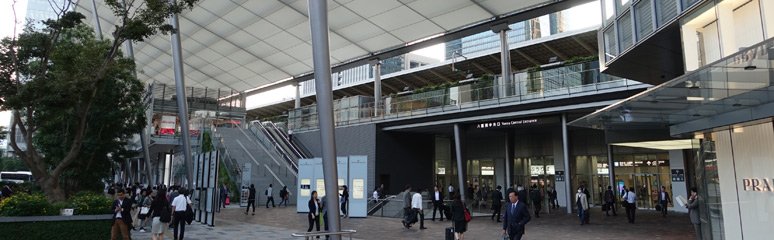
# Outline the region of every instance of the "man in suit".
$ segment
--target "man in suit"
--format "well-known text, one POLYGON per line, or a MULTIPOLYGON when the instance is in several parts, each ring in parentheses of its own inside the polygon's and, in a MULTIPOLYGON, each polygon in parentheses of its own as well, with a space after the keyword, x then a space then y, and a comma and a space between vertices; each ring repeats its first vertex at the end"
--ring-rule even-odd
POLYGON ((510 240, 520 240, 525 232, 525 225, 529 222, 531 218, 526 204, 519 200, 519 196, 517 192, 509 192, 509 198, 510 202, 505 208, 505 212, 503 220, 503 234, 508 234, 510 240))
POLYGON ((501 213, 502 203, 503 197, 501 191, 501 186, 497 186, 495 191, 493 191, 491 195, 492 203, 492 207, 493 213, 491 218, 489 219, 495 220, 495 216, 497 221, 497 222, 501 222, 501 213))
POLYGON ((697 189, 695 186, 690 189, 690 196, 686 205, 689 211, 690 220, 693 226, 695 231, 696 239, 701 240, 702 238, 701 225, 700 227, 701 222, 699 214, 699 201, 697 189))
POLYGON ((113 202, 112 206, 113 212, 113 222, 111 230, 111 239, 115 240, 119 239, 119 233, 122 237, 122 239, 127 240, 131 239, 129 229, 132 223, 131 212, 131 202, 125 196, 125 192, 123 189, 119 189, 117 195, 117 199, 113 202))
POLYGON ((666 191, 666 190, 665 186, 661 186, 661 192, 660 192, 658 197, 658 201, 661 206, 661 212, 663 217, 666 217, 667 213, 667 207, 669 202, 670 204, 671 200, 671 199, 669 195, 666 191))
POLYGON ((443 201, 444 197, 441 190, 440 190, 438 186, 435 186, 432 200, 433 206, 433 210, 432 221, 435 221, 436 210, 440 213, 440 221, 444 221, 444 210, 443 201))

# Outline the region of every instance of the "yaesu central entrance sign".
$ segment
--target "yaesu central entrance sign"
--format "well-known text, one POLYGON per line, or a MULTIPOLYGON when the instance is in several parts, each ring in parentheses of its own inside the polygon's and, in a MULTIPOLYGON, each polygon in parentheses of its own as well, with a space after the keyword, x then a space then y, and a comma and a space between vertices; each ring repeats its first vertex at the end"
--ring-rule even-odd
POLYGON ((774 179, 762 178, 745 178, 743 179, 742 180, 743 185, 743 189, 744 191, 767 192, 774 192, 774 179))

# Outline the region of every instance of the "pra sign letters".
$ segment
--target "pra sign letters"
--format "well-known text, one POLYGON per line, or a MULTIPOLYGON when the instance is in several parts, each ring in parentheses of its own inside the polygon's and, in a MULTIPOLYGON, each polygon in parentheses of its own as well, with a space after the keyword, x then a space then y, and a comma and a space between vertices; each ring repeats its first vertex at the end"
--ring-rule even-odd
POLYGON ((760 178, 762 179, 756 178, 745 178, 743 179, 742 180, 743 185, 743 189, 744 191, 767 192, 774 192, 774 179, 760 178))

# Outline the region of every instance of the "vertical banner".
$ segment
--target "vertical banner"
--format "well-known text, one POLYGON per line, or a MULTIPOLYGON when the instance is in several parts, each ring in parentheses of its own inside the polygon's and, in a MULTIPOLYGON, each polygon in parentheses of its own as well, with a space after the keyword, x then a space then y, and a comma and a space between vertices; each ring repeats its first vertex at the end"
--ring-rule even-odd
POLYGON ((349 200, 348 213, 349 217, 367 217, 368 206, 368 193, 369 187, 367 184, 368 175, 367 156, 349 156, 349 170, 348 168, 349 188, 350 197, 349 200))
POLYGON ((240 207, 247 207, 248 196, 249 192, 248 188, 251 181, 251 172, 252 164, 248 162, 244 164, 242 171, 241 180, 241 186, 240 203, 240 207))
POLYGON ((322 178, 322 171, 321 166, 322 162, 321 158, 316 158, 312 159, 300 159, 298 165, 299 169, 298 173, 297 190, 297 205, 296 203, 298 213, 308 213, 308 202, 311 198, 311 192, 317 190, 316 181, 322 178))

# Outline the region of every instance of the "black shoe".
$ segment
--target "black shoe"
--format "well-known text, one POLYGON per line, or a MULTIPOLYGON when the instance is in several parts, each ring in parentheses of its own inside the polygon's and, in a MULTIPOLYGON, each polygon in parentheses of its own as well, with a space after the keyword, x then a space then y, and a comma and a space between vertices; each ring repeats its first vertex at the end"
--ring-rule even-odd
POLYGON ((420 230, 428 229, 427 228, 423 227, 420 227, 420 230))
POLYGON ((255 214, 256 213, 252 213, 253 217, 255 214))
POLYGON ((498 223, 502 221, 501 220, 497 220, 498 223))

